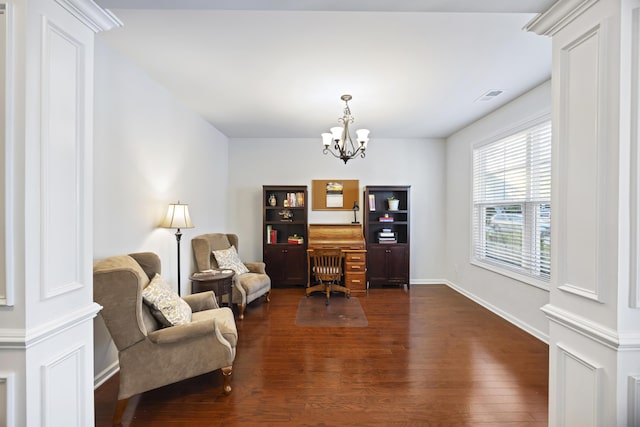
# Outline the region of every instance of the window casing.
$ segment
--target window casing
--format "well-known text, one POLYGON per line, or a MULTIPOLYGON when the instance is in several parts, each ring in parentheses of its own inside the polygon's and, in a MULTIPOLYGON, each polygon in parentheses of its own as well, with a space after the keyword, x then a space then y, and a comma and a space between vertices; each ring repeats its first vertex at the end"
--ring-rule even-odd
POLYGON ((550 279, 551 215, 551 121, 546 119, 505 137, 476 146, 473 150, 473 213, 472 258, 475 263, 500 272, 513 273, 548 283, 550 279))

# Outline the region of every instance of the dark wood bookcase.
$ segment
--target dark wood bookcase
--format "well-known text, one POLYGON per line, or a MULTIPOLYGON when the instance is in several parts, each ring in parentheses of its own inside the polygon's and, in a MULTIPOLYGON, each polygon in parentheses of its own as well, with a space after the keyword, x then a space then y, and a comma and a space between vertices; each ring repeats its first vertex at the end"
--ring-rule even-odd
POLYGON ((262 238, 263 242, 263 260, 266 265, 266 272, 270 277, 274 286, 305 285, 307 280, 306 252, 307 244, 308 203, 307 186, 293 186, 265 185, 262 192, 263 216, 262 238), (273 206, 271 201, 272 195, 275 200, 273 206))
POLYGON ((410 186, 365 186, 363 202, 364 232, 367 249, 367 280, 370 287, 389 285, 407 286, 409 289, 410 255, 410 186), (388 199, 392 197, 399 201, 397 210, 391 210, 388 199))

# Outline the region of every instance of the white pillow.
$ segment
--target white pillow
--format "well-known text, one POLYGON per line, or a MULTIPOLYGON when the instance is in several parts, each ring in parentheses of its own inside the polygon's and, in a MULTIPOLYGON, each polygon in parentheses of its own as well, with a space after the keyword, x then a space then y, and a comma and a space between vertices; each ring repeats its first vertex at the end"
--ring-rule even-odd
POLYGON ((176 293, 170 287, 159 274, 156 274, 147 287, 142 290, 142 296, 145 303, 149 306, 154 317, 164 326, 172 326, 190 323, 192 315, 191 307, 176 293))
POLYGON ((235 271, 238 275, 250 272, 248 269, 240 259, 234 246, 229 247, 231 248, 220 250, 216 250, 212 252, 218 264, 219 268, 226 269, 230 269, 235 271))

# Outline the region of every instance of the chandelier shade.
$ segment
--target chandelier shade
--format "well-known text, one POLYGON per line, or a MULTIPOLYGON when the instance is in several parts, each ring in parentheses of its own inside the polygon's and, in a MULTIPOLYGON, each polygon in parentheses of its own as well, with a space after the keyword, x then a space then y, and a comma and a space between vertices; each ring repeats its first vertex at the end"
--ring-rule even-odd
POLYGON ((341 100, 345 101, 345 106, 342 117, 337 120, 344 126, 331 127, 330 133, 322 133, 323 154, 331 154, 335 157, 343 160, 345 164, 350 160, 358 156, 364 158, 370 131, 366 129, 362 129, 356 130, 356 136, 355 143, 350 134, 349 125, 354 122, 354 118, 351 113, 348 103, 352 98, 351 95, 342 95, 341 100))

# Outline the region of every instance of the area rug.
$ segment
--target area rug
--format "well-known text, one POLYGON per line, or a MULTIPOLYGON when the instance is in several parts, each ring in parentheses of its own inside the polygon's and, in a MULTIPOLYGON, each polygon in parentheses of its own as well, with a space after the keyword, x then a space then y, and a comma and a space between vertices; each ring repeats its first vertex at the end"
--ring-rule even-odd
POLYGON ((332 296, 330 300, 330 304, 326 306, 326 296, 321 294, 313 294, 308 297, 304 297, 299 301, 295 325, 301 327, 364 327, 368 326, 368 321, 359 301, 358 298, 352 296, 348 299, 342 295, 332 296))

